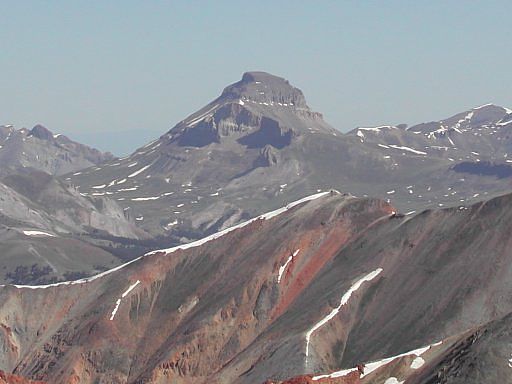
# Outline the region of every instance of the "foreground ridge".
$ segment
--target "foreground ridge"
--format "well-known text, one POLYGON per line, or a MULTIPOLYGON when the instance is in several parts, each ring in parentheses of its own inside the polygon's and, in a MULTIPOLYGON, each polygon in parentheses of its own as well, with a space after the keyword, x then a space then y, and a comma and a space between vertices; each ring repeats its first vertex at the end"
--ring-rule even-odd
POLYGON ((90 277, 75 280, 42 285, 24 285, 8 284, 0 285, 0 288, 10 286, 22 289, 44 289, 54 287, 69 285, 84 284, 95 280, 110 274, 138 261, 147 256, 163 253, 168 254, 178 250, 183 250, 200 246, 210 241, 223 236, 237 229, 242 228, 252 223, 257 220, 268 220, 283 213, 296 206, 309 201, 317 199, 330 193, 340 194, 340 191, 322 192, 307 196, 303 198, 290 203, 283 207, 263 214, 251 219, 208 236, 204 238, 190 243, 184 244, 169 248, 151 251, 130 261, 120 265, 111 269, 90 277))

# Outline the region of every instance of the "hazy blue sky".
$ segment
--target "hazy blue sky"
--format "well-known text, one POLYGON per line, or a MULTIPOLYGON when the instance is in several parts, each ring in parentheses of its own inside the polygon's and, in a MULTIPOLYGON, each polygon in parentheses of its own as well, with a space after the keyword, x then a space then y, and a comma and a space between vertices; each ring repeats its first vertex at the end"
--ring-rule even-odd
POLYGON ((342 131, 359 126, 387 123, 413 123, 442 118, 471 107, 489 102, 512 107, 512 50, 511 1, 298 1, 232 1, 202 2, 110 1, 2 1, 0 8, 0 123, 31 127, 39 122, 53 130, 117 154, 124 154, 165 132, 176 123, 217 96, 227 84, 237 81, 246 70, 264 70, 284 77, 304 91, 310 106, 324 114, 327 121, 342 131))

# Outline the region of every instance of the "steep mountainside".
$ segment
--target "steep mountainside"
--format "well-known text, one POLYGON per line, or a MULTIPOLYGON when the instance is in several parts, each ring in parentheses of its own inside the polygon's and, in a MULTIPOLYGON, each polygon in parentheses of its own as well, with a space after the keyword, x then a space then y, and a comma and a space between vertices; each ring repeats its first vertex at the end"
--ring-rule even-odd
POLYGON ((40 170, 53 175, 60 175, 92 166, 114 158, 112 154, 102 152, 71 140, 64 135, 54 134, 41 125, 37 125, 30 130, 24 129, 17 130, 12 126, 0 126, 0 162, 2 166, 0 170, 0 175, 16 172, 18 168, 28 167, 40 170))
POLYGON ((490 105, 483 106, 445 120, 409 128, 389 126, 357 129, 347 134, 341 134, 328 125, 319 114, 308 107, 302 92, 283 79, 263 72, 248 72, 237 82, 227 87, 217 99, 179 123, 163 136, 141 148, 130 156, 66 176, 84 195, 107 196, 115 200, 137 218, 137 224, 154 235, 197 238, 285 204, 303 195, 332 187, 359 196, 379 197, 388 200, 404 212, 470 203, 507 192, 511 187, 512 165, 506 160, 512 145, 510 110, 490 105))
POLYGON ((329 382, 396 383, 415 378, 419 384, 429 382, 431 372, 442 372, 446 383, 457 382, 460 373, 502 378, 504 383, 511 383, 508 316, 512 311, 511 262, 512 194, 460 209, 428 210, 416 215, 398 215, 392 206, 381 200, 360 198, 325 192, 192 244, 151 253, 128 264, 90 279, 42 287, 7 286, 0 289, 0 346, 5 353, 0 356, 0 369, 31 378, 56 383, 78 382, 83 383, 250 383, 277 382, 300 376, 288 382, 329 382), (470 363, 481 354, 487 365, 470 363), (362 362, 363 377, 355 367, 362 362))
POLYGON ((12 174, 0 179, 0 247, 2 272, 0 274, 0 282, 34 283, 86 275, 118 265, 121 261, 110 253, 98 247, 110 244, 118 237, 133 239, 147 239, 149 235, 137 227, 134 219, 129 217, 122 208, 113 201, 102 197, 84 197, 73 188, 44 172, 26 168, 18 169, 19 174, 12 174))

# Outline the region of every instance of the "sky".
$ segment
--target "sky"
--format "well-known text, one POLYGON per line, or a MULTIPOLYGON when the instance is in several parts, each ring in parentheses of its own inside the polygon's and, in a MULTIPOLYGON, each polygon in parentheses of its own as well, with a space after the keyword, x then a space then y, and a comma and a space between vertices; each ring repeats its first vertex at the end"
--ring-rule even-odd
POLYGON ((240 1, 20 1, 0 0, 0 123, 29 128, 39 123, 58 133, 117 155, 127 154, 164 133, 187 116, 217 97, 225 86, 239 80, 245 71, 260 70, 284 77, 304 92, 309 105, 338 130, 347 131, 356 127, 403 123, 412 124, 444 118, 478 105, 489 103, 512 107, 512 52, 510 48, 512 3, 508 1, 271 1, 246 2, 240 1))

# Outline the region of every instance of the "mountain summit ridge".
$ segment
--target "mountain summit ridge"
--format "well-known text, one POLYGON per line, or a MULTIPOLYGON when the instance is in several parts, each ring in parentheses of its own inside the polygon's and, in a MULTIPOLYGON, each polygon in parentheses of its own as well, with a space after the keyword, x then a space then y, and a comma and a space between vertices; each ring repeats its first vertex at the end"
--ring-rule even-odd
POLYGON ((287 79, 265 72, 260 71, 244 72, 241 80, 226 87, 220 97, 239 99, 243 102, 249 100, 257 102, 266 102, 269 104, 275 104, 279 106, 294 106, 297 108, 310 109, 307 104, 303 92, 299 89, 291 85, 287 79))

